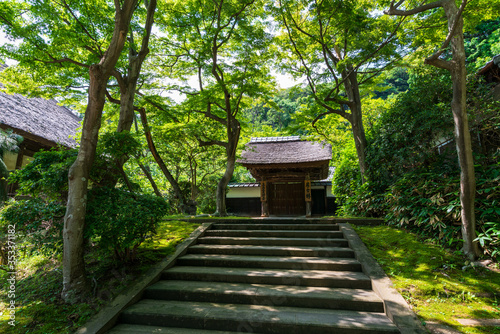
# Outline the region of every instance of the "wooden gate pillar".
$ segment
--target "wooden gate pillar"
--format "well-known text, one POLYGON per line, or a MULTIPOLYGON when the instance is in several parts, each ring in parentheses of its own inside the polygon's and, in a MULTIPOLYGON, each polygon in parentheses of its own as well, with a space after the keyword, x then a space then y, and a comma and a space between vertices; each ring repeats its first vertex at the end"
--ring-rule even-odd
POLYGON ((311 186, 311 182, 308 174, 305 181, 304 180, 305 191, 306 211, 306 217, 311 217, 312 213, 312 201, 311 186))
POLYGON ((269 217, 269 213, 268 196, 268 188, 267 190, 268 182, 266 181, 262 181, 260 185, 261 185, 261 216, 264 217, 269 217))

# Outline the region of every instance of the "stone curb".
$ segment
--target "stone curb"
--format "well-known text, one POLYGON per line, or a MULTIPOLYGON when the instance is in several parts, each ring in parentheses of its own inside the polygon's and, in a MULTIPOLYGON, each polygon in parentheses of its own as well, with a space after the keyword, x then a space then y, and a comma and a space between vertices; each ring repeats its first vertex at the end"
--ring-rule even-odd
POLYGON ((144 291, 150 285, 159 281, 161 274, 164 270, 169 268, 175 265, 177 258, 186 254, 187 248, 194 244, 197 240, 213 223, 203 223, 203 225, 198 227, 190 236, 177 246, 176 251, 173 255, 165 259, 140 276, 127 290, 120 294, 111 302, 95 315, 83 326, 76 331, 75 334, 100 334, 105 332, 113 327, 118 319, 120 312, 127 307, 141 299, 144 291))
POLYGON ((383 300, 386 314, 400 330, 404 334, 415 334, 428 333, 404 299, 393 286, 392 282, 375 259, 357 234, 349 224, 339 223, 340 228, 352 249, 354 250, 356 259, 361 263, 364 273, 371 278, 373 291, 383 300))

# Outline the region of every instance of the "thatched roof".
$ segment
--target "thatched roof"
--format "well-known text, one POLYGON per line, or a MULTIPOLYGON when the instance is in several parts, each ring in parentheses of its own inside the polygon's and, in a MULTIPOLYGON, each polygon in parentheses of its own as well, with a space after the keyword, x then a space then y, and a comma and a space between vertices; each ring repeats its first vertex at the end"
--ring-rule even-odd
POLYGON ((28 135, 36 139, 37 137, 49 142, 60 144, 69 147, 75 147, 77 144, 74 139, 69 137, 75 135, 78 127, 80 127, 80 119, 67 108, 57 105, 57 101, 40 98, 28 98, 18 94, 12 95, 0 92, 0 126, 11 128, 17 133, 24 136, 28 135))
POLYGON ((297 135, 292 137, 276 137, 254 138, 246 145, 241 157, 238 161, 244 165, 257 165, 280 164, 296 164, 331 160, 332 156, 332 149, 330 144, 306 141, 302 141, 297 135))

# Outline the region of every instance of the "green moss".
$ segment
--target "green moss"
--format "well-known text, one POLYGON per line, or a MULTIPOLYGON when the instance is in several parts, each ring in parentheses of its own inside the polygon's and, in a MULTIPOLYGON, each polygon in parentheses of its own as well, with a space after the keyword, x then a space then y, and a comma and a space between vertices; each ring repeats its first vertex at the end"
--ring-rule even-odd
POLYGON ((418 316, 424 321, 436 321, 455 328, 464 333, 500 333, 500 327, 463 327, 455 320, 460 318, 483 319, 500 318, 500 274, 481 267, 466 266, 466 260, 457 252, 452 252, 432 243, 420 239, 417 235, 390 227, 384 226, 370 227, 364 226, 354 228, 393 282, 395 287, 403 296, 418 316))
POLYGON ((94 250, 85 256, 87 273, 93 284, 93 292, 95 296, 90 297, 88 302, 71 305, 65 304, 59 296, 62 289, 62 266, 59 260, 40 255, 25 256, 18 262, 17 271, 16 294, 16 326, 10 326, 8 322, 7 307, 10 300, 7 293, 7 272, 0 270, 0 315, 0 333, 10 334, 25 333, 52 334, 71 333, 81 326, 94 314, 129 284, 139 275, 150 268, 153 264, 172 254, 175 250, 175 246, 190 235, 200 224, 177 221, 162 221, 154 237, 141 245, 136 261, 124 264, 116 261, 108 254, 94 250))

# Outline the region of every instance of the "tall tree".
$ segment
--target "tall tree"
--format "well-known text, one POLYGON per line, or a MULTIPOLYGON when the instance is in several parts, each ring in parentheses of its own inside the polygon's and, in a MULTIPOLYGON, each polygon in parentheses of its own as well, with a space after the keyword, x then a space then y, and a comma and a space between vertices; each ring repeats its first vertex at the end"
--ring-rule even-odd
POLYGON ((102 114, 106 97, 106 89, 108 81, 114 70, 125 43, 131 18, 137 4, 137 0, 124 0, 123 4, 115 0, 115 22, 113 36, 99 63, 91 65, 89 70, 90 80, 88 94, 88 104, 86 109, 82 132, 82 137, 76 161, 70 169, 68 176, 69 183, 68 200, 64 223, 63 237, 64 241, 63 266, 63 288, 62 297, 67 301, 71 302, 83 298, 87 288, 83 257, 83 229, 85 222, 86 200, 89 172, 95 157, 95 153, 102 114))
POLYGON ((465 63, 466 59, 464 43, 463 27, 464 23, 462 15, 467 4, 467 0, 462 0, 459 7, 455 0, 426 1, 423 5, 414 7, 407 1, 401 0, 397 2, 392 0, 385 14, 401 16, 411 16, 433 10, 435 14, 440 15, 435 9, 442 9, 446 17, 447 25, 447 36, 437 51, 432 55, 425 59, 425 63, 434 66, 448 70, 451 76, 453 84, 453 96, 451 104, 455 129, 454 133, 459 162, 461 170, 461 181, 460 194, 463 244, 463 251, 471 260, 475 259, 480 253, 477 241, 474 241, 476 237, 476 220, 474 208, 476 185, 470 133, 466 108, 466 70, 465 63), (451 59, 441 58, 447 51, 451 52, 451 59))
MULTIPOLYGON (((118 85, 120 89, 120 118, 118 122, 118 131, 130 130, 134 115, 133 109, 137 82, 143 61, 148 53, 148 45, 157 0, 145 1, 146 11, 138 11, 133 20, 133 15, 138 7, 138 0, 120 0, 95 2, 70 0, 50 1, 11 0, 2 4, 0 20, 4 29, 10 37, 21 40, 20 45, 4 44, 1 51, 20 63, 10 71, 14 80, 29 82, 31 85, 19 85, 20 92, 48 96, 57 96, 66 100, 72 97, 82 100, 85 95, 87 102, 78 157, 70 170, 68 201, 63 234, 64 242, 63 275, 63 298, 68 301, 73 301, 82 297, 87 287, 83 258, 83 234, 88 176, 94 159, 103 109, 111 76, 116 79, 110 85, 118 85), (141 46, 138 52, 134 42, 134 33, 142 34, 141 46), (124 45, 128 45, 128 58, 122 57, 124 45), (140 29, 140 20, 144 20, 144 29, 140 29)), ((116 162, 122 174, 125 157, 116 162)))
MULTIPOLYGON (((120 109, 119 117, 116 132, 130 131, 135 118, 135 109, 139 109, 135 104, 136 93, 142 67, 148 53, 152 27, 154 22, 154 16, 157 4, 156 0, 145 1, 146 9, 146 13, 144 27, 139 33, 141 35, 140 48, 138 51, 135 41, 137 27, 133 27, 129 30, 128 47, 128 57, 124 68, 120 69, 115 69, 112 74, 116 81, 119 89, 119 99, 115 99, 108 91, 106 93, 108 100, 119 105, 120 109)), ((127 162, 127 157, 120 157, 115 162, 116 166, 121 173, 124 173, 123 166, 127 162)), ((116 184, 116 177, 112 177, 111 184, 116 184)))
POLYGON ((181 79, 186 80, 196 75, 197 87, 184 87, 179 89, 188 96, 182 107, 189 112, 202 114, 225 130, 225 138, 215 138, 208 132, 198 138, 201 146, 218 145, 224 148, 227 161, 225 171, 218 184, 216 194, 217 214, 226 215, 225 193, 227 185, 232 176, 236 161, 236 151, 240 137, 241 125, 238 117, 246 105, 246 98, 259 96, 269 90, 272 80, 269 76, 267 63, 270 57, 268 49, 271 38, 265 31, 265 21, 263 5, 259 0, 238 1, 234 0, 181 0, 170 4, 165 10, 169 15, 165 17, 162 23, 170 34, 164 41, 173 60, 167 69, 181 79))
POLYGON ((305 77, 320 110, 313 122, 315 122, 329 114, 337 114, 349 121, 353 134, 362 180, 367 170, 365 154, 366 142, 362 111, 362 93, 359 88, 367 83, 390 63, 392 57, 397 56, 396 49, 397 29, 401 21, 387 20, 376 13, 377 7, 376 2, 361 0, 340 1, 336 0, 309 1, 303 0, 279 0, 275 9, 276 18, 283 25, 282 48, 290 51, 281 67, 297 76, 305 77))

